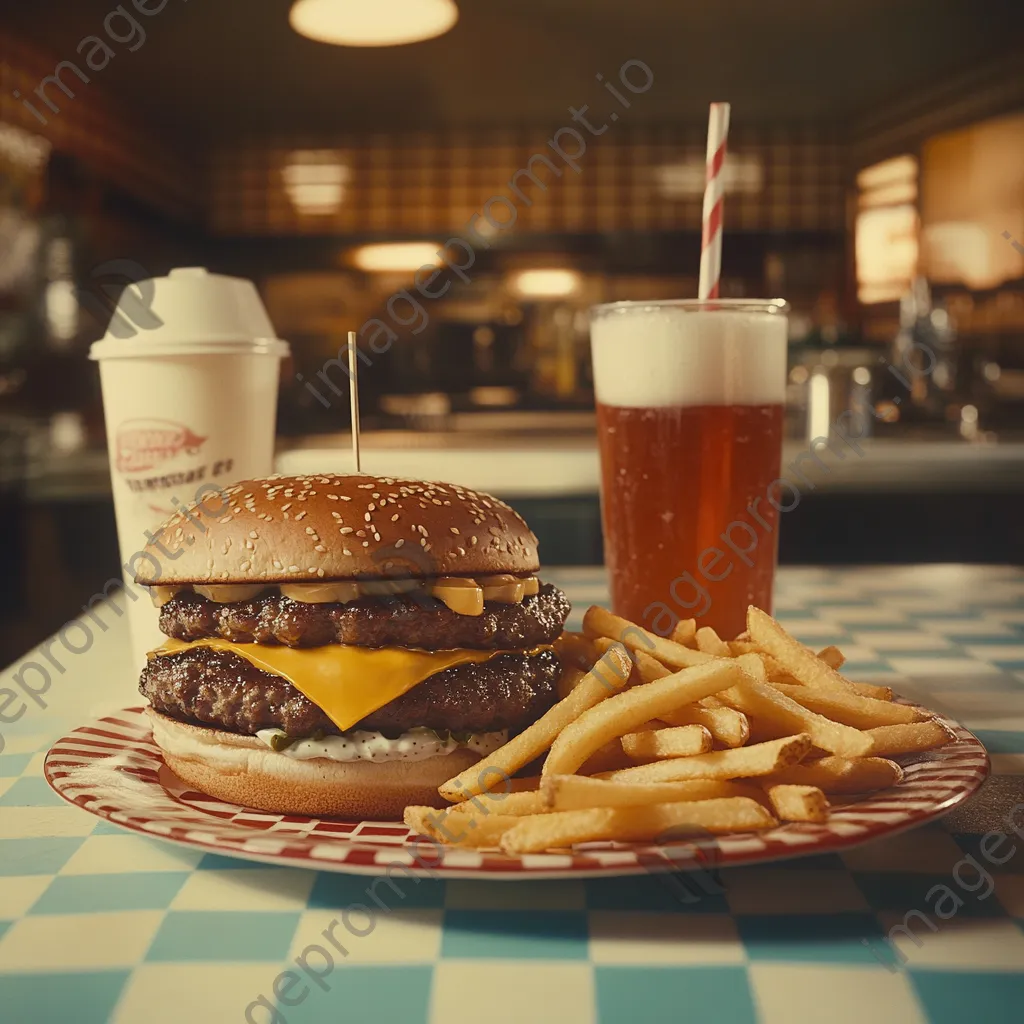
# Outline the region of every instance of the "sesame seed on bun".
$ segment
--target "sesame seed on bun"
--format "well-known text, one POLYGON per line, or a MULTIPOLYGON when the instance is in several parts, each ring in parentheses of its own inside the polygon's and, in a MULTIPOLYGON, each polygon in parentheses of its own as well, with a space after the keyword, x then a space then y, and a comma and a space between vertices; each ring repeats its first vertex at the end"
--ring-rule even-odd
POLYGON ((405 577, 480 576, 499 573, 532 574, 538 570, 537 539, 517 512, 497 498, 452 484, 365 475, 322 475, 244 480, 175 513, 160 529, 137 562, 136 582, 145 586, 213 583, 289 583, 405 577))

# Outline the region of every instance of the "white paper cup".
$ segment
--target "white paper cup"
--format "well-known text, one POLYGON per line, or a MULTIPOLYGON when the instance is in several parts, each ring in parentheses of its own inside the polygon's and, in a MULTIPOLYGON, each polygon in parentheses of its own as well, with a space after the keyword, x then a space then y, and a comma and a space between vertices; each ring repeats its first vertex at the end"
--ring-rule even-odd
POLYGON ((289 353, 288 344, 277 339, 254 285, 246 280, 208 273, 204 268, 178 268, 165 277, 139 282, 125 290, 107 335, 91 347, 90 358, 99 361, 117 527, 126 594, 110 600, 116 609, 127 605, 134 661, 141 670, 147 652, 161 642, 156 610, 145 591, 132 582, 150 533, 181 505, 205 498, 210 509, 221 507, 217 491, 240 479, 269 475, 272 469, 280 359, 289 353), (149 325, 126 338, 124 322, 149 325), (139 300, 150 312, 139 317, 139 300), (119 337, 110 333, 116 320, 119 337))

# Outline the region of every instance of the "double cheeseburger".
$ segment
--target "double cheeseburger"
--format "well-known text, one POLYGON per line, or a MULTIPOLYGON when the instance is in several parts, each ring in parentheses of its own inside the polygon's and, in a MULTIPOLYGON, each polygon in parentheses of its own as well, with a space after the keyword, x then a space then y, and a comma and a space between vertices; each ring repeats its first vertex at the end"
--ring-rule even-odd
POLYGON ((541 716, 554 703, 561 667, 554 648, 570 609, 564 593, 538 580, 537 540, 520 516, 498 499, 454 485, 368 476, 324 476, 247 480, 174 515, 154 538, 136 580, 151 589, 167 641, 150 655, 139 686, 149 702, 154 738, 175 774, 200 791, 229 802, 281 813, 394 818, 409 804, 439 804, 437 788, 541 716))

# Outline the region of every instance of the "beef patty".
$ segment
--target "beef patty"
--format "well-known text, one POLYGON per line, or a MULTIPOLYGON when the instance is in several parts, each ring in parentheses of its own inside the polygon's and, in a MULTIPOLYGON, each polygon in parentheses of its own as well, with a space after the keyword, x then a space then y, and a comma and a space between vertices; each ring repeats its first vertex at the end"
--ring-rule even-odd
MULTIPOLYGON (((141 676, 140 689, 156 710, 174 718, 245 734, 276 726, 291 736, 308 736, 318 731, 333 735, 341 732, 325 713, 283 678, 263 671, 233 652, 199 647, 175 654, 151 658, 141 676)), ((358 722, 352 729, 376 730, 392 737, 417 726, 478 733, 505 729, 520 730, 537 719, 554 703, 561 664, 555 652, 546 650, 535 653, 511 652, 499 654, 485 662, 455 666, 434 675, 358 722)))
POLYGON ((465 648, 490 650, 526 649, 554 642, 561 632, 571 607, 567 596, 549 583, 542 586, 538 594, 524 599, 520 605, 486 602, 482 616, 460 615, 429 595, 361 598, 349 603, 302 603, 272 591, 248 601, 218 604, 192 592, 182 592, 161 608, 159 624, 163 633, 185 641, 211 637, 244 643, 280 644, 295 647, 340 643, 374 647, 397 646, 434 650, 465 648))

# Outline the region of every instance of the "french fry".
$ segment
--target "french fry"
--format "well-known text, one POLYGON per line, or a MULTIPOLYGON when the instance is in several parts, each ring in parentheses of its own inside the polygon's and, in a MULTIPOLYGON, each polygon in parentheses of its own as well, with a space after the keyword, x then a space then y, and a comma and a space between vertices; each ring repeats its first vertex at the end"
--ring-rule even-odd
POLYGON ((757 781, 764 785, 785 784, 815 786, 827 794, 856 794, 889 788, 902 781, 903 771, 898 764, 880 757, 869 757, 853 759, 832 756, 780 769, 757 781))
POLYGON ((693 724, 627 733, 621 737, 622 748, 626 755, 637 760, 645 760, 687 756, 704 753, 711 751, 713 742, 710 732, 702 726, 693 724))
POLYGON ((585 671, 571 664, 564 664, 557 685, 557 692, 559 699, 563 699, 571 693, 580 682, 587 676, 585 671))
MULTIPOLYGON (((752 656, 757 657, 764 671, 756 678, 795 684, 800 681, 792 677, 782 666, 778 659, 760 648, 757 644, 745 640, 742 644, 730 645, 733 657, 745 657, 748 664, 753 665, 752 656)), ((750 668, 745 672, 752 672, 750 668)))
MULTIPOLYGON (((894 696, 892 689, 886 686, 850 680, 843 676, 849 687, 851 693, 871 699, 882 701, 891 702, 894 696)), ((769 676, 772 682, 781 682, 787 685, 796 685, 803 686, 804 684, 782 668, 779 662, 769 655, 761 654, 762 658, 769 667, 769 676)))
POLYGON ((711 659, 711 663, 682 670, 653 682, 639 685, 618 694, 585 711, 564 727, 554 742, 542 769, 542 776, 574 773, 592 753, 616 737, 633 730, 659 715, 730 686, 743 677, 742 671, 734 662, 721 659, 711 659))
POLYGON ((502 835, 522 819, 518 817, 494 814, 482 815, 477 819, 464 812, 453 815, 452 808, 441 810, 428 807, 410 806, 405 809, 404 821, 407 826, 418 834, 428 836, 447 845, 455 845, 470 848, 496 847, 502 835))
MULTIPOLYGON (((888 702, 893 700, 893 692, 890 687, 863 682, 852 681, 843 677, 851 692, 862 697, 888 702)), ((773 683, 780 682, 790 685, 805 685, 785 670, 777 659, 764 652, 760 652, 769 672, 769 677, 773 683)), ((827 647, 818 652, 818 657, 826 664, 837 670, 845 661, 845 656, 834 647, 827 647)), ((736 653, 746 653, 746 651, 739 651, 736 653)))
MULTIPOLYGON (((605 637, 598 637, 591 641, 599 656, 603 656, 612 646, 619 646, 618 641, 605 637)), ((638 669, 636 661, 637 657, 637 652, 631 651, 626 651, 633 662, 631 673, 627 686, 633 686, 643 681, 641 674, 638 669)))
POLYGON ((765 790, 776 817, 782 821, 822 823, 828 819, 829 803, 823 792, 815 786, 778 784, 765 786, 765 790))
POLYGON ((847 680, 852 688, 853 692, 861 696, 882 701, 892 701, 894 697, 893 691, 890 687, 862 682, 851 681, 847 680))
POLYGON ((749 640, 734 640, 728 642, 728 646, 733 657, 748 653, 761 653, 758 645, 749 640))
POLYGON ((697 666, 713 660, 711 656, 684 646, 674 641, 663 638, 597 606, 591 606, 583 618, 584 633, 590 638, 607 637, 623 644, 632 651, 642 651, 655 657, 664 664, 677 669, 697 666))
MULTIPOLYGON (((876 700, 893 701, 893 692, 891 688, 868 683, 846 680, 852 691, 858 695, 876 700)), ((817 653, 818 658, 837 672, 846 662, 845 656, 836 646, 827 646, 817 653)), ((799 680, 791 679, 781 681, 799 684, 799 680)))
POLYGON ((954 741, 955 737, 938 722, 933 720, 910 724, 881 726, 865 731, 873 743, 873 754, 881 756, 924 751, 943 746, 954 741))
POLYGON ((692 802, 555 812, 522 818, 501 836, 501 849, 507 854, 522 854, 569 847, 575 843, 603 840, 638 841, 655 839, 670 830, 689 826, 701 831, 716 833, 772 827, 777 822, 758 801, 742 797, 692 802))
POLYGON ((478 794, 465 801, 445 809, 450 814, 466 814, 475 819, 492 815, 502 815, 519 816, 529 814, 542 813, 546 808, 543 796, 539 790, 515 792, 489 791, 478 794))
POLYGON ((595 649, 592 639, 580 632, 564 631, 556 640, 554 646, 559 659, 563 665, 570 665, 585 672, 593 666, 599 654, 595 649))
POLYGON ((845 657, 837 646, 829 645, 817 652, 817 657, 833 669, 838 671, 846 661, 845 657))
MULTIPOLYGON (((748 679, 763 683, 768 679, 767 668, 763 655, 745 654, 735 657, 735 663, 742 668, 748 679)), ((722 699, 720 695, 718 699, 722 699)))
POLYGON ((729 658, 733 656, 727 644, 722 640, 714 629, 710 627, 702 627, 696 631, 695 637, 698 650, 702 651, 715 657, 729 658))
POLYGON ((495 751, 438 788, 442 797, 453 802, 460 802, 475 794, 494 787, 534 759, 554 742, 568 726, 626 684, 633 665, 624 648, 615 646, 601 658, 574 689, 532 725, 495 751))
POLYGON ((647 783, 703 779, 725 780, 754 777, 776 773, 800 762, 812 748, 812 740, 805 734, 799 734, 750 746, 661 761, 611 772, 606 777, 616 782, 647 783))
POLYGON ((672 674, 673 670, 667 667, 655 658, 643 651, 638 650, 632 652, 636 667, 643 682, 648 683, 672 674))
POLYGON ((700 725, 707 729, 715 741, 726 747, 738 747, 743 745, 749 740, 750 734, 749 720, 745 714, 728 707, 707 708, 697 704, 691 704, 670 712, 664 712, 661 719, 671 726, 700 725))
POLYGON ((404 818, 410 828, 448 844, 524 853, 565 848, 582 842, 659 840, 672 829, 723 832, 763 829, 782 821, 820 823, 829 817, 829 793, 846 804, 861 794, 889 788, 902 781, 903 769, 883 755, 930 750, 956 739, 945 727, 916 708, 895 702, 890 687, 849 681, 839 674, 845 656, 833 645, 816 652, 797 641, 763 610, 748 608, 748 630, 727 643, 711 628, 684 619, 667 639, 596 606, 586 611, 582 634, 567 633, 558 641, 563 670, 558 685, 561 699, 546 715, 504 746, 440 787, 439 792, 454 805, 447 808, 408 807, 404 818), (515 779, 510 776, 548 749, 539 778, 515 779))
POLYGON ((633 784, 570 775, 549 777, 544 780, 541 790, 547 810, 571 810, 601 807, 616 807, 704 800, 741 796, 761 800, 765 798, 764 792, 756 785, 705 779, 663 783, 633 784))
POLYGON ((804 707, 833 721, 859 729, 869 729, 884 725, 907 724, 921 720, 921 713, 911 706, 876 700, 853 693, 817 690, 806 686, 775 683, 775 687, 778 691, 804 707))
POLYGON ((592 753, 577 771, 580 775, 589 776, 632 766, 637 763, 625 753, 620 739, 616 738, 592 753))
POLYGON ((759 656, 765 667, 768 679, 773 682, 778 681, 798 685, 802 685, 773 655, 761 651, 759 656))
POLYGON ((670 635, 670 639, 676 643, 689 647, 693 646, 695 642, 696 626, 696 619, 692 619, 680 620, 673 629, 670 635))
POLYGON ((416 805, 408 805, 404 811, 404 824, 418 835, 429 835, 430 823, 433 817, 442 813, 433 807, 416 805))
MULTIPOLYGON (((704 726, 716 741, 727 747, 737 747, 746 743, 750 735, 749 723, 745 715, 730 708, 726 708, 712 695, 695 704, 683 706, 671 712, 663 713, 662 718, 668 725, 679 726, 691 724, 704 726)), ((649 655, 638 650, 634 654, 637 669, 644 682, 651 682, 671 674, 671 670, 649 655)))
POLYGON ((748 609, 748 628, 752 637, 765 652, 777 660, 785 671, 792 675, 799 683, 821 689, 854 692, 851 684, 827 664, 819 659, 816 653, 803 646, 764 611, 752 606, 748 609))
MULTIPOLYGON (((854 757, 866 756, 873 752, 872 740, 867 734, 819 715, 795 701, 770 684, 759 682, 749 676, 738 685, 720 693, 720 699, 756 720, 764 720, 774 727, 784 730, 788 733, 801 732, 807 733, 818 748, 843 756, 854 757)), ((737 662, 754 656, 744 655, 737 662)))

